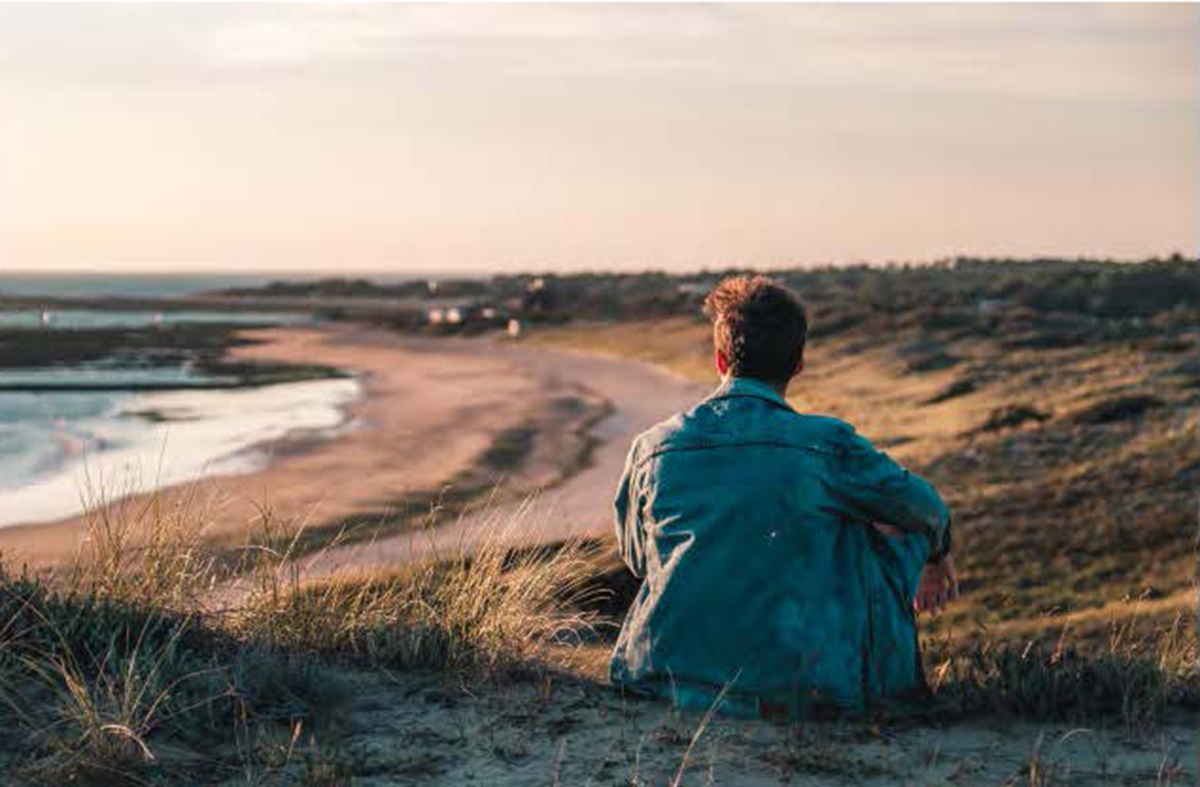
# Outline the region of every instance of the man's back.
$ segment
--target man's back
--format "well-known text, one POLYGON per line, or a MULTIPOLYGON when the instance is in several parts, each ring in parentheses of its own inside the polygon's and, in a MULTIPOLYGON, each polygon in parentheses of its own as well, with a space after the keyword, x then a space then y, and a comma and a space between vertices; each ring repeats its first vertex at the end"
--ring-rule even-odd
POLYGON ((837 419, 797 414, 769 385, 749 378, 731 378, 699 406, 646 432, 635 441, 616 500, 617 532, 623 558, 644 583, 625 623, 611 663, 613 681, 674 699, 683 706, 706 706, 728 684, 726 710, 750 714, 781 708, 797 715, 816 703, 861 709, 881 698, 903 696, 923 686, 911 601, 927 555, 947 549, 949 513, 931 485, 902 469, 837 419), (889 538, 870 525, 876 521, 909 532, 904 538, 889 538))

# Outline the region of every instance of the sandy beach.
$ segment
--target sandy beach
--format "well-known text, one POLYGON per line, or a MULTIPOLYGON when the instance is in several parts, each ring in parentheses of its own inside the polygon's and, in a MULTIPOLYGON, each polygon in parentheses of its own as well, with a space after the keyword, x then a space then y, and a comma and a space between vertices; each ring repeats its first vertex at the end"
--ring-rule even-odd
MULTIPOLYGON (((386 518, 424 514, 430 498, 467 486, 499 490, 489 511, 502 515, 522 497, 541 492, 534 516, 527 518, 541 529, 533 537, 550 541, 571 534, 602 532, 608 528, 610 498, 631 436, 703 394, 703 388, 645 364, 504 344, 491 339, 447 340, 403 338, 388 332, 349 326, 275 328, 249 332, 259 343, 233 350, 233 359, 324 364, 354 372, 364 394, 348 406, 349 427, 335 438, 295 432, 255 450, 267 453, 266 466, 254 472, 218 475, 160 490, 157 500, 167 505, 186 498, 204 510, 210 539, 235 546, 261 525, 266 511, 276 528, 335 526, 358 517, 386 518)), ((77 553, 87 529, 85 515, 57 521, 0 528, 0 547, 12 563, 39 569, 62 563, 77 553)), ((324 568, 379 565, 403 560, 411 554, 411 538, 401 535, 328 553, 324 568)), ((471 522, 461 519, 438 529, 440 539, 459 539, 471 522)), ((109 512, 132 511, 151 498, 135 494, 113 503, 109 512)))

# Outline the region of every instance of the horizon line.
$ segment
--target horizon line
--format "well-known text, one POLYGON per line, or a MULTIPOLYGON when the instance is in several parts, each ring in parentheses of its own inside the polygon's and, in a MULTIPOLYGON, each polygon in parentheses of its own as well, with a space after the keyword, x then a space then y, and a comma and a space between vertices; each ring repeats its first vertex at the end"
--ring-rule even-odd
POLYGON ((186 270, 159 268, 148 269, 121 267, 106 270, 84 267, 56 267, 45 270, 28 269, 0 270, 0 278, 22 276, 88 276, 139 275, 181 278, 192 276, 314 276, 339 279, 375 276, 495 276, 665 273, 675 275, 701 274, 734 270, 775 270, 822 269, 848 267, 888 268, 893 267, 927 267, 959 260, 1030 263, 1042 261, 1097 262, 1136 264, 1180 258, 1189 261, 1200 260, 1200 246, 1190 253, 1178 249, 1133 257, 1114 255, 1088 254, 1063 255, 1059 254, 1014 255, 961 253, 917 259, 860 260, 836 262, 719 264, 683 267, 645 266, 578 267, 572 266, 539 267, 531 265, 504 271, 476 268, 421 269, 408 271, 391 268, 364 268, 328 270, 324 267, 264 268, 245 270, 200 267, 186 270))

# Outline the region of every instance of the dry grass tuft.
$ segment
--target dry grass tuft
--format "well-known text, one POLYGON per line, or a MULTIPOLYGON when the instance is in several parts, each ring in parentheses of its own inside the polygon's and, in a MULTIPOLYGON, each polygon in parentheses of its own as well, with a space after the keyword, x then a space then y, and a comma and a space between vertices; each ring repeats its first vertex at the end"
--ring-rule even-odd
POLYGON ((139 496, 129 494, 140 488, 136 475, 119 484, 88 477, 84 490, 86 533, 80 550, 66 577, 67 587, 83 596, 131 606, 180 610, 194 610, 214 583, 216 561, 204 538, 213 515, 224 501, 212 486, 198 482, 154 494, 139 496))
POLYGON ((237 620, 237 630, 287 650, 348 655, 373 663, 404 668, 426 668, 488 676, 552 661, 553 649, 590 638, 598 616, 588 610, 605 591, 590 583, 596 564, 597 544, 579 541, 542 548, 514 548, 514 532, 532 504, 528 501, 521 511, 508 521, 489 520, 472 544, 461 543, 451 554, 439 554, 394 573, 367 577, 335 578, 305 584, 293 569, 288 550, 265 552, 257 574, 259 581, 237 620))
POLYGON ((925 662, 934 694, 961 714, 1003 714, 1023 719, 1086 722, 1100 718, 1119 719, 1130 731, 1141 732, 1160 722, 1172 708, 1200 709, 1200 680, 1196 677, 1200 661, 1194 627, 1188 625, 1180 612, 1169 625, 1137 635, 1137 619, 1113 621, 1105 647, 1082 647, 1071 642, 1065 627, 1054 640, 1004 640, 985 635, 965 650, 945 638, 926 647, 925 662))

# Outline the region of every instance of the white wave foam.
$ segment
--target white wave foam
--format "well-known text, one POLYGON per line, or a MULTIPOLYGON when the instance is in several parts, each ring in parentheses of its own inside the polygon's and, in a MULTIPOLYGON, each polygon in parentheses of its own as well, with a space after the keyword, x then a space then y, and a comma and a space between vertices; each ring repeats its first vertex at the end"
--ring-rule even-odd
POLYGON ((90 421, 85 428, 102 448, 68 459, 57 471, 24 485, 9 488, 0 483, 0 526, 54 520, 79 513, 98 486, 108 499, 116 492, 128 494, 198 479, 205 476, 253 472, 265 465, 270 456, 255 447, 299 431, 331 436, 349 426, 345 407, 361 393, 360 384, 351 378, 300 382, 237 390, 179 391, 143 394, 126 399, 113 417, 90 421), (134 414, 149 412, 167 415, 171 420, 153 424, 134 414))

